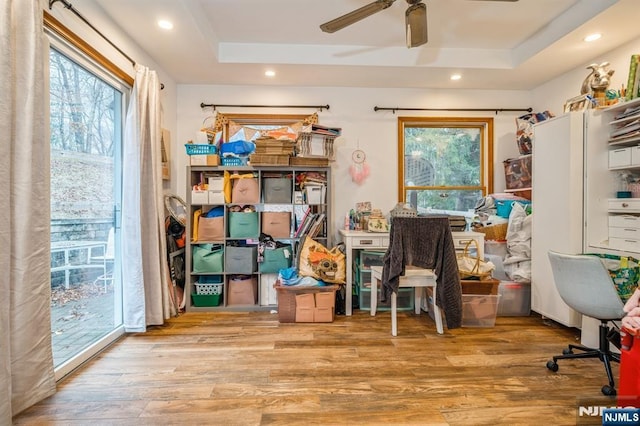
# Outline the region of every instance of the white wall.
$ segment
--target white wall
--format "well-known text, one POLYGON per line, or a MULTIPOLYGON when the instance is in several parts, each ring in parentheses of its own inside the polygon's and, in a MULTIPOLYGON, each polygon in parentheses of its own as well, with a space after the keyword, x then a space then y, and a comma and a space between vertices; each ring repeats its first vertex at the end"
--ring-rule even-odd
MULTIPOLYGON (((494 159, 495 193, 504 189, 504 174, 502 160, 519 156, 515 138, 515 118, 524 112, 509 112, 496 114, 492 112, 397 112, 374 112, 373 107, 486 108, 526 108, 531 106, 530 92, 517 91, 490 91, 432 90, 305 87, 297 88, 262 86, 179 85, 177 105, 178 118, 176 142, 182 152, 177 158, 180 171, 177 181, 179 195, 185 196, 187 156, 182 145, 195 137, 195 132, 201 128, 205 119, 211 115, 211 109, 200 109, 200 103, 237 104, 306 105, 330 105, 330 109, 319 113, 320 124, 342 127, 342 136, 336 140, 337 160, 332 164, 333 180, 333 207, 334 228, 338 229, 342 225, 345 212, 353 208, 357 201, 371 201, 374 207, 387 212, 393 208, 397 201, 397 116, 488 116, 494 118, 495 155, 494 159), (351 152, 358 147, 365 151, 371 170, 371 176, 361 185, 353 183, 348 173, 351 162, 351 152)), ((314 110, 246 109, 229 108, 220 108, 223 113, 273 113, 312 114, 314 110)))
MULTIPOLYGON (((126 35, 118 25, 109 19, 100 7, 91 2, 73 2, 73 7, 95 27, 106 36, 128 56, 136 62, 158 72, 160 80, 164 85, 161 95, 162 111, 162 126, 170 131, 173 141, 176 137, 176 84, 163 69, 134 42, 126 35)), ((43 9, 129 75, 134 77, 134 69, 132 63, 109 44, 71 11, 66 9, 61 2, 56 2, 50 10, 47 0, 40 0, 43 9)), ((169 182, 165 183, 165 191, 175 192, 175 181, 172 181, 169 188, 169 182)), ((176 147, 174 142, 170 158, 176 158, 180 154, 175 151, 176 147)), ((172 168, 172 176, 177 173, 176 165, 173 161, 172 168)))

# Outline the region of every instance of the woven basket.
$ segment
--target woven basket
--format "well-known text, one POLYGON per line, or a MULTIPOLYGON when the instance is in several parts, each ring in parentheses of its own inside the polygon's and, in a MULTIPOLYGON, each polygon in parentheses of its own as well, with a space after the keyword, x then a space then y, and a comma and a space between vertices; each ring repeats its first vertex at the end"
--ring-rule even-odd
POLYGON ((295 322, 296 316, 296 295, 300 294, 326 292, 330 291, 334 292, 341 287, 338 285, 334 285, 311 287, 306 287, 286 286, 280 285, 278 280, 273 287, 277 290, 278 306, 278 317, 280 323, 291 323, 295 322))
POLYGON ((504 223, 500 224, 485 226, 478 226, 474 225, 473 231, 480 232, 485 234, 485 240, 505 241, 507 233, 508 223, 504 223))

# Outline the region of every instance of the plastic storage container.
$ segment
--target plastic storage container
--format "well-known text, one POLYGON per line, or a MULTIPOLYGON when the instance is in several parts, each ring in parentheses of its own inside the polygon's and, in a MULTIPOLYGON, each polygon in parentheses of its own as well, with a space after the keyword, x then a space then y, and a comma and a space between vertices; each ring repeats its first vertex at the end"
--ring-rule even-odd
POLYGON ((463 310, 462 319, 462 327, 491 327, 495 326, 495 322, 500 295, 487 295, 463 294, 462 297, 463 310))
POLYGON ((503 281, 499 283, 498 293, 501 297, 498 306, 497 316, 529 316, 531 309, 531 284, 506 281, 503 281))

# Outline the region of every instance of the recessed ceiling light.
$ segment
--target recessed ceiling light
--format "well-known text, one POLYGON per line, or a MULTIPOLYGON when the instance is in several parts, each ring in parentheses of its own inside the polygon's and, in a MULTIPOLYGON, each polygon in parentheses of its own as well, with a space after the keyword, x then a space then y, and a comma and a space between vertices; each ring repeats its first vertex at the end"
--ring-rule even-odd
POLYGON ((266 72, 264 73, 266 77, 274 77, 276 75, 275 71, 271 70, 266 70, 268 71, 264 71, 266 72))
POLYGON ((166 30, 170 30, 173 29, 173 23, 167 20, 158 20, 157 24, 158 24, 159 27, 166 30))
POLYGON ((584 40, 586 42, 591 42, 600 39, 602 35, 599 33, 595 33, 585 37, 584 40))
POLYGON ((450 76, 450 79, 454 81, 459 80, 463 77, 459 74, 454 74, 450 76))

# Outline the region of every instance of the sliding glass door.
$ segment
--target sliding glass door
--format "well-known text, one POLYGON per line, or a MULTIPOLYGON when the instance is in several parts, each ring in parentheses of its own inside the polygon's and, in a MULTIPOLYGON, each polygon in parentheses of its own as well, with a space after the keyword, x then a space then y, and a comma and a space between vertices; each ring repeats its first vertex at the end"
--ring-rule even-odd
POLYGON ((122 334, 122 298, 119 255, 119 219, 121 192, 121 158, 122 132, 127 88, 105 71, 62 43, 52 40, 49 58, 51 195, 51 331, 56 377, 62 377, 122 334))

